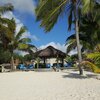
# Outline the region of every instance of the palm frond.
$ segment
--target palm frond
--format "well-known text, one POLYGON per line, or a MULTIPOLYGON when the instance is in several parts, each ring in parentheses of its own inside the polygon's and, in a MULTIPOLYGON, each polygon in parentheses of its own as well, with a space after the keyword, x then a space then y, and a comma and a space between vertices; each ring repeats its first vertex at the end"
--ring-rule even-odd
POLYGON ((22 35, 26 32, 26 27, 24 26, 20 28, 20 30, 16 35, 16 40, 19 40, 22 35))
POLYGON ((100 52, 100 44, 97 44, 95 47, 95 51, 98 52, 100 52))
POLYGON ((90 58, 94 60, 95 62, 100 64, 100 52, 97 52, 93 53, 87 54, 87 58, 90 58))
POLYGON ((92 62, 86 61, 82 61, 84 62, 80 63, 86 67, 87 64, 90 68, 90 70, 91 68, 93 72, 96 73, 100 73, 100 68, 99 68, 94 64, 92 62))
POLYGON ((12 33, 13 35, 15 33, 16 27, 16 23, 13 17, 10 21, 9 19, 7 23, 8 24, 8 28, 12 33))
POLYGON ((83 6, 82 10, 83 14, 85 14, 89 12, 92 12, 93 9, 95 4, 95 0, 82 0, 83 4, 83 6))
POLYGON ((6 4, 8 5, 0 6, 0 14, 4 14, 2 13, 9 11, 11 11, 15 8, 10 4, 6 4))
POLYGON ((36 46, 32 45, 33 44, 28 44, 28 48, 27 48, 23 50, 29 52, 29 54, 32 54, 37 51, 37 50, 36 46))
POLYGON ((12 35, 11 31, 9 30, 7 26, 0 24, 0 34, 1 38, 6 37, 10 39, 12 35))
POLYGON ((31 41, 31 39, 29 38, 23 38, 17 41, 20 43, 30 43, 31 41))
POLYGON ((45 1, 41 1, 41 2, 37 7, 36 12, 37 20, 40 21, 41 19, 41 25, 40 26, 44 27, 46 32, 50 31, 53 27, 54 25, 57 21, 60 14, 62 10, 62 7, 69 1, 67 0, 54 0, 56 1, 50 0, 43 0, 45 1))
POLYGON ((73 14, 74 6, 72 2, 70 5, 69 11, 68 22, 68 30, 71 30, 71 28, 73 20, 73 14))
POLYGON ((75 36, 77 35, 73 34, 67 38, 66 41, 66 42, 70 40, 71 39, 75 39, 77 37, 75 36))
POLYGON ((20 50, 24 50, 28 48, 28 44, 20 43, 18 45, 18 49, 20 50))
POLYGON ((76 39, 71 39, 71 41, 70 39, 66 45, 68 44, 67 51, 68 54, 71 50, 74 50, 77 46, 77 44, 76 39))

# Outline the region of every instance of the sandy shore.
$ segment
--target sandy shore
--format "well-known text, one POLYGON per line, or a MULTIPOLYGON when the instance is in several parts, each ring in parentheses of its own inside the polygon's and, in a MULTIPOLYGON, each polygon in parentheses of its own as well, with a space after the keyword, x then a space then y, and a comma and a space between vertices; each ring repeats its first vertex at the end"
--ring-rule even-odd
POLYGON ((29 71, 31 72, 20 72, 4 73, 0 73, 0 100, 100 100, 100 80, 95 79, 96 75, 88 72, 85 72, 85 75, 80 77, 77 73, 79 72, 68 71, 62 72, 34 72, 29 71))

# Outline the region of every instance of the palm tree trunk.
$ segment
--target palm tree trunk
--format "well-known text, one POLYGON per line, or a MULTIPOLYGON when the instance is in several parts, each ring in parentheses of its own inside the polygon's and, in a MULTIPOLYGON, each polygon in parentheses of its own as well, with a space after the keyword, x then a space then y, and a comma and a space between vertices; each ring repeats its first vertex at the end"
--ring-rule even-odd
POLYGON ((12 54, 11 59, 11 69, 12 71, 16 70, 14 62, 13 52, 12 54))
POLYGON ((79 36, 79 26, 78 21, 79 23, 78 19, 77 15, 78 17, 78 12, 76 4, 75 5, 74 15, 75 19, 75 31, 77 44, 77 49, 79 62, 78 66, 79 70, 79 74, 82 75, 83 73, 83 71, 81 67, 82 58, 80 45, 79 36))
POLYGON ((37 71, 39 68, 39 62, 40 62, 38 57, 36 58, 37 64, 37 71))
POLYGON ((57 63, 57 68, 60 69, 59 66, 59 59, 58 54, 56 59, 57 63))
POLYGON ((37 71, 39 67, 39 63, 37 61, 37 71))
POLYGON ((81 61, 82 63, 82 58, 80 45, 79 36, 79 32, 78 19, 76 19, 75 24, 76 35, 77 45, 77 49, 79 62, 78 66, 79 68, 79 74, 82 75, 83 73, 83 71, 80 65, 81 61))
POLYGON ((11 69, 13 72, 14 68, 14 59, 12 55, 11 57, 11 69))

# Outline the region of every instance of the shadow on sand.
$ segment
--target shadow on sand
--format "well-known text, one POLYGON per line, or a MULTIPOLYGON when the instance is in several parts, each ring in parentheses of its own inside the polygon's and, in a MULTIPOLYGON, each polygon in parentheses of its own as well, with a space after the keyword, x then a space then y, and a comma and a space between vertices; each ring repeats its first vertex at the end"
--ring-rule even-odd
POLYGON ((91 73, 83 75, 79 75, 78 73, 73 73, 75 72, 71 73, 73 72, 67 72, 67 75, 62 75, 63 78, 68 78, 81 79, 94 78, 96 79, 96 77, 99 76, 91 73))

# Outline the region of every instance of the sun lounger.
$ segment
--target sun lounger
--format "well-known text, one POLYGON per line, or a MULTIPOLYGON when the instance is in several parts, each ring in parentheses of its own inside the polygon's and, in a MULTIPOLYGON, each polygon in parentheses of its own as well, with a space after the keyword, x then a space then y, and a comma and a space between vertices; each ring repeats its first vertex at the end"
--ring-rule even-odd
POLYGON ((31 64, 27 66, 23 65, 25 64, 20 64, 18 67, 19 69, 23 71, 27 71, 34 70, 34 66, 35 65, 31 64))
POLYGON ((12 70, 10 69, 5 68, 3 65, 0 65, 0 72, 10 72, 12 70))
POLYGON ((35 65, 31 64, 27 66, 27 70, 34 70, 34 66, 35 65))
POLYGON ((46 68, 51 68, 51 64, 49 63, 47 63, 46 66, 46 68))
POLYGON ((27 70, 26 66, 23 64, 21 64, 17 67, 21 70, 27 70))

